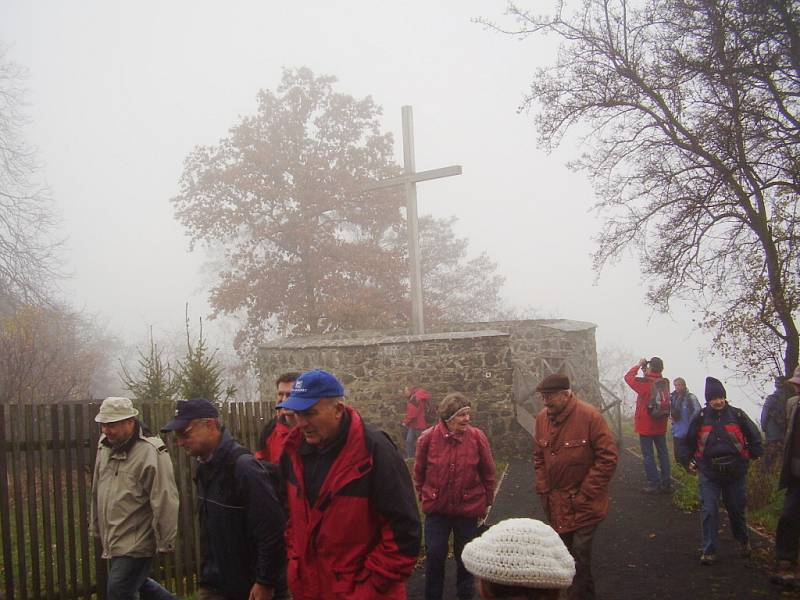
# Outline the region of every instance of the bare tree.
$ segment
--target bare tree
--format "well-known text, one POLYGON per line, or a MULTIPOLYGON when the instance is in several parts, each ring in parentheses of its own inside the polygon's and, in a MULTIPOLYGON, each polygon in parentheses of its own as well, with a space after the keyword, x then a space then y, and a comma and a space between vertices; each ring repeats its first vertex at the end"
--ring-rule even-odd
POLYGON ((47 188, 36 181, 38 167, 34 151, 23 140, 23 130, 27 120, 23 111, 25 93, 22 84, 27 75, 24 69, 7 59, 5 48, 0 44, 0 309, 19 303, 41 303, 47 299, 47 287, 57 274, 55 255, 57 244, 48 238, 56 222, 47 188))
POLYGON ((594 258, 598 270, 632 246, 641 255, 642 275, 649 285, 647 301, 665 312, 673 299, 685 300, 696 311, 698 324, 714 333, 713 351, 734 361, 745 376, 761 375, 767 371, 789 373, 797 365, 799 348, 797 314, 800 299, 798 249, 798 194, 800 190, 800 5, 790 0, 582 0, 576 3, 558 2, 552 15, 535 16, 513 3, 508 8, 517 25, 508 28, 486 23, 511 35, 554 34, 563 41, 554 65, 537 71, 521 109, 535 109, 540 145, 551 151, 568 131, 577 129, 583 137, 584 151, 570 166, 591 176, 599 199, 596 207, 606 218, 594 258))

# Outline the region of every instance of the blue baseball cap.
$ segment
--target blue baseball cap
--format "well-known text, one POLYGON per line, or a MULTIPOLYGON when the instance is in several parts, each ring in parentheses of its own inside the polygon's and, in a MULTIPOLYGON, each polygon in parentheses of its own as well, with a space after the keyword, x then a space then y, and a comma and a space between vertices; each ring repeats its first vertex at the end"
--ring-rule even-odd
POLYGON ((312 370, 301 374, 295 382, 288 399, 277 405, 278 408, 283 408, 295 411, 303 411, 311 407, 324 398, 340 397, 344 396, 344 388, 339 380, 329 372, 322 370, 312 370))
POLYGON ((219 414, 218 410, 209 400, 202 398, 197 398, 178 402, 174 418, 161 428, 161 432, 168 432, 183 429, 194 419, 209 418, 218 418, 219 414))

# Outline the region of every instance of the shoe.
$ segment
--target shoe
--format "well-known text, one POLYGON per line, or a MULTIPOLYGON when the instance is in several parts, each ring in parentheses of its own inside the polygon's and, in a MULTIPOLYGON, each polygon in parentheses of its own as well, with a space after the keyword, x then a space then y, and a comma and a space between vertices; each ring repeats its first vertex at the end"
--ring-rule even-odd
POLYGON ((716 554, 701 554, 700 561, 701 565, 708 566, 715 564, 716 560, 716 554))
POLYGON ((752 549, 749 541, 740 545, 740 549, 739 554, 740 558, 750 558, 752 554, 752 549))
POLYGON ((654 486, 649 486, 649 485, 641 489, 641 491, 645 494, 656 494, 660 493, 660 487, 654 486))
POLYGON ((662 485, 660 488, 660 493, 667 495, 671 495, 673 491, 673 488, 671 484, 667 484, 669 485, 662 485))

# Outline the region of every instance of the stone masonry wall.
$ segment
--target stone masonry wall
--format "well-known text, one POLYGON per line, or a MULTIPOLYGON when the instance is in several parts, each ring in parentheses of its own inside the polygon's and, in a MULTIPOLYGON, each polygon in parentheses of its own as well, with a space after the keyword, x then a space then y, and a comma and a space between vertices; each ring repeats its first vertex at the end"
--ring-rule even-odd
POLYGON ((471 398, 473 409, 473 424, 485 431, 492 444, 493 450, 498 456, 531 456, 531 438, 517 423, 515 413, 511 334, 484 328, 480 331, 431 333, 422 335, 381 335, 377 332, 359 332, 352 336, 343 335, 287 338, 262 347, 259 364, 266 399, 275 393, 272 383, 280 373, 320 368, 333 372, 345 385, 347 402, 359 410, 366 420, 389 433, 399 448, 403 447, 403 430, 401 423, 405 413, 405 399, 400 391, 406 386, 425 387, 437 405, 447 393, 459 391, 471 398))
POLYGON ((443 331, 452 328, 462 331, 474 331, 488 328, 509 333, 514 373, 514 391, 516 402, 529 406, 536 413, 542 407, 535 393, 535 387, 545 376, 554 372, 563 372, 569 376, 573 387, 581 399, 597 406, 601 405, 595 335, 596 326, 591 323, 561 319, 544 320, 524 320, 481 323, 458 323, 439 328, 443 331))

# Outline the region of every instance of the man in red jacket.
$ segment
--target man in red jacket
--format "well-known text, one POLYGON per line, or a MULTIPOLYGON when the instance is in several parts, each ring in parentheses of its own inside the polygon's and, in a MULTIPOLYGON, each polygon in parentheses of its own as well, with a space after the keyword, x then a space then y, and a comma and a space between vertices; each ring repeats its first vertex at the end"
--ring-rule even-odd
POLYGON ((405 388, 407 400, 406 407, 406 414, 402 424, 407 428, 405 441, 406 459, 414 458, 416 453, 416 444, 419 437, 424 430, 428 428, 427 419, 426 421, 427 404, 430 400, 430 394, 425 390, 421 388, 405 388))
POLYGON ((646 493, 671 493, 670 460, 667 448, 666 433, 669 417, 653 418, 648 411, 647 406, 651 399, 651 391, 654 382, 663 378, 663 361, 658 357, 652 357, 649 362, 643 358, 624 375, 624 380, 637 394, 636 406, 634 420, 635 431, 639 434, 640 444, 648 484, 642 491, 646 493), (656 465, 654 447, 658 454, 660 473, 656 465), (636 375, 640 369, 643 373, 643 378, 636 375))
POLYGON ((333 375, 325 371, 314 370, 302 374, 296 381, 290 397, 280 405, 295 412, 297 425, 289 434, 279 463, 286 484, 289 518, 286 535, 288 563, 288 581, 294 600, 376 600, 381 599, 402 600, 406 598, 405 580, 409 577, 416 562, 420 543, 420 525, 409 472, 400 453, 386 434, 364 423, 358 412, 344 403, 344 387, 333 375))
POLYGON ((276 394, 277 398, 276 415, 264 427, 259 438, 259 450, 255 452, 255 457, 268 463, 277 464, 281 455, 286 438, 289 432, 294 425, 294 415, 292 411, 278 406, 289 398, 292 387, 300 374, 293 372, 281 374, 276 381, 276 394))

